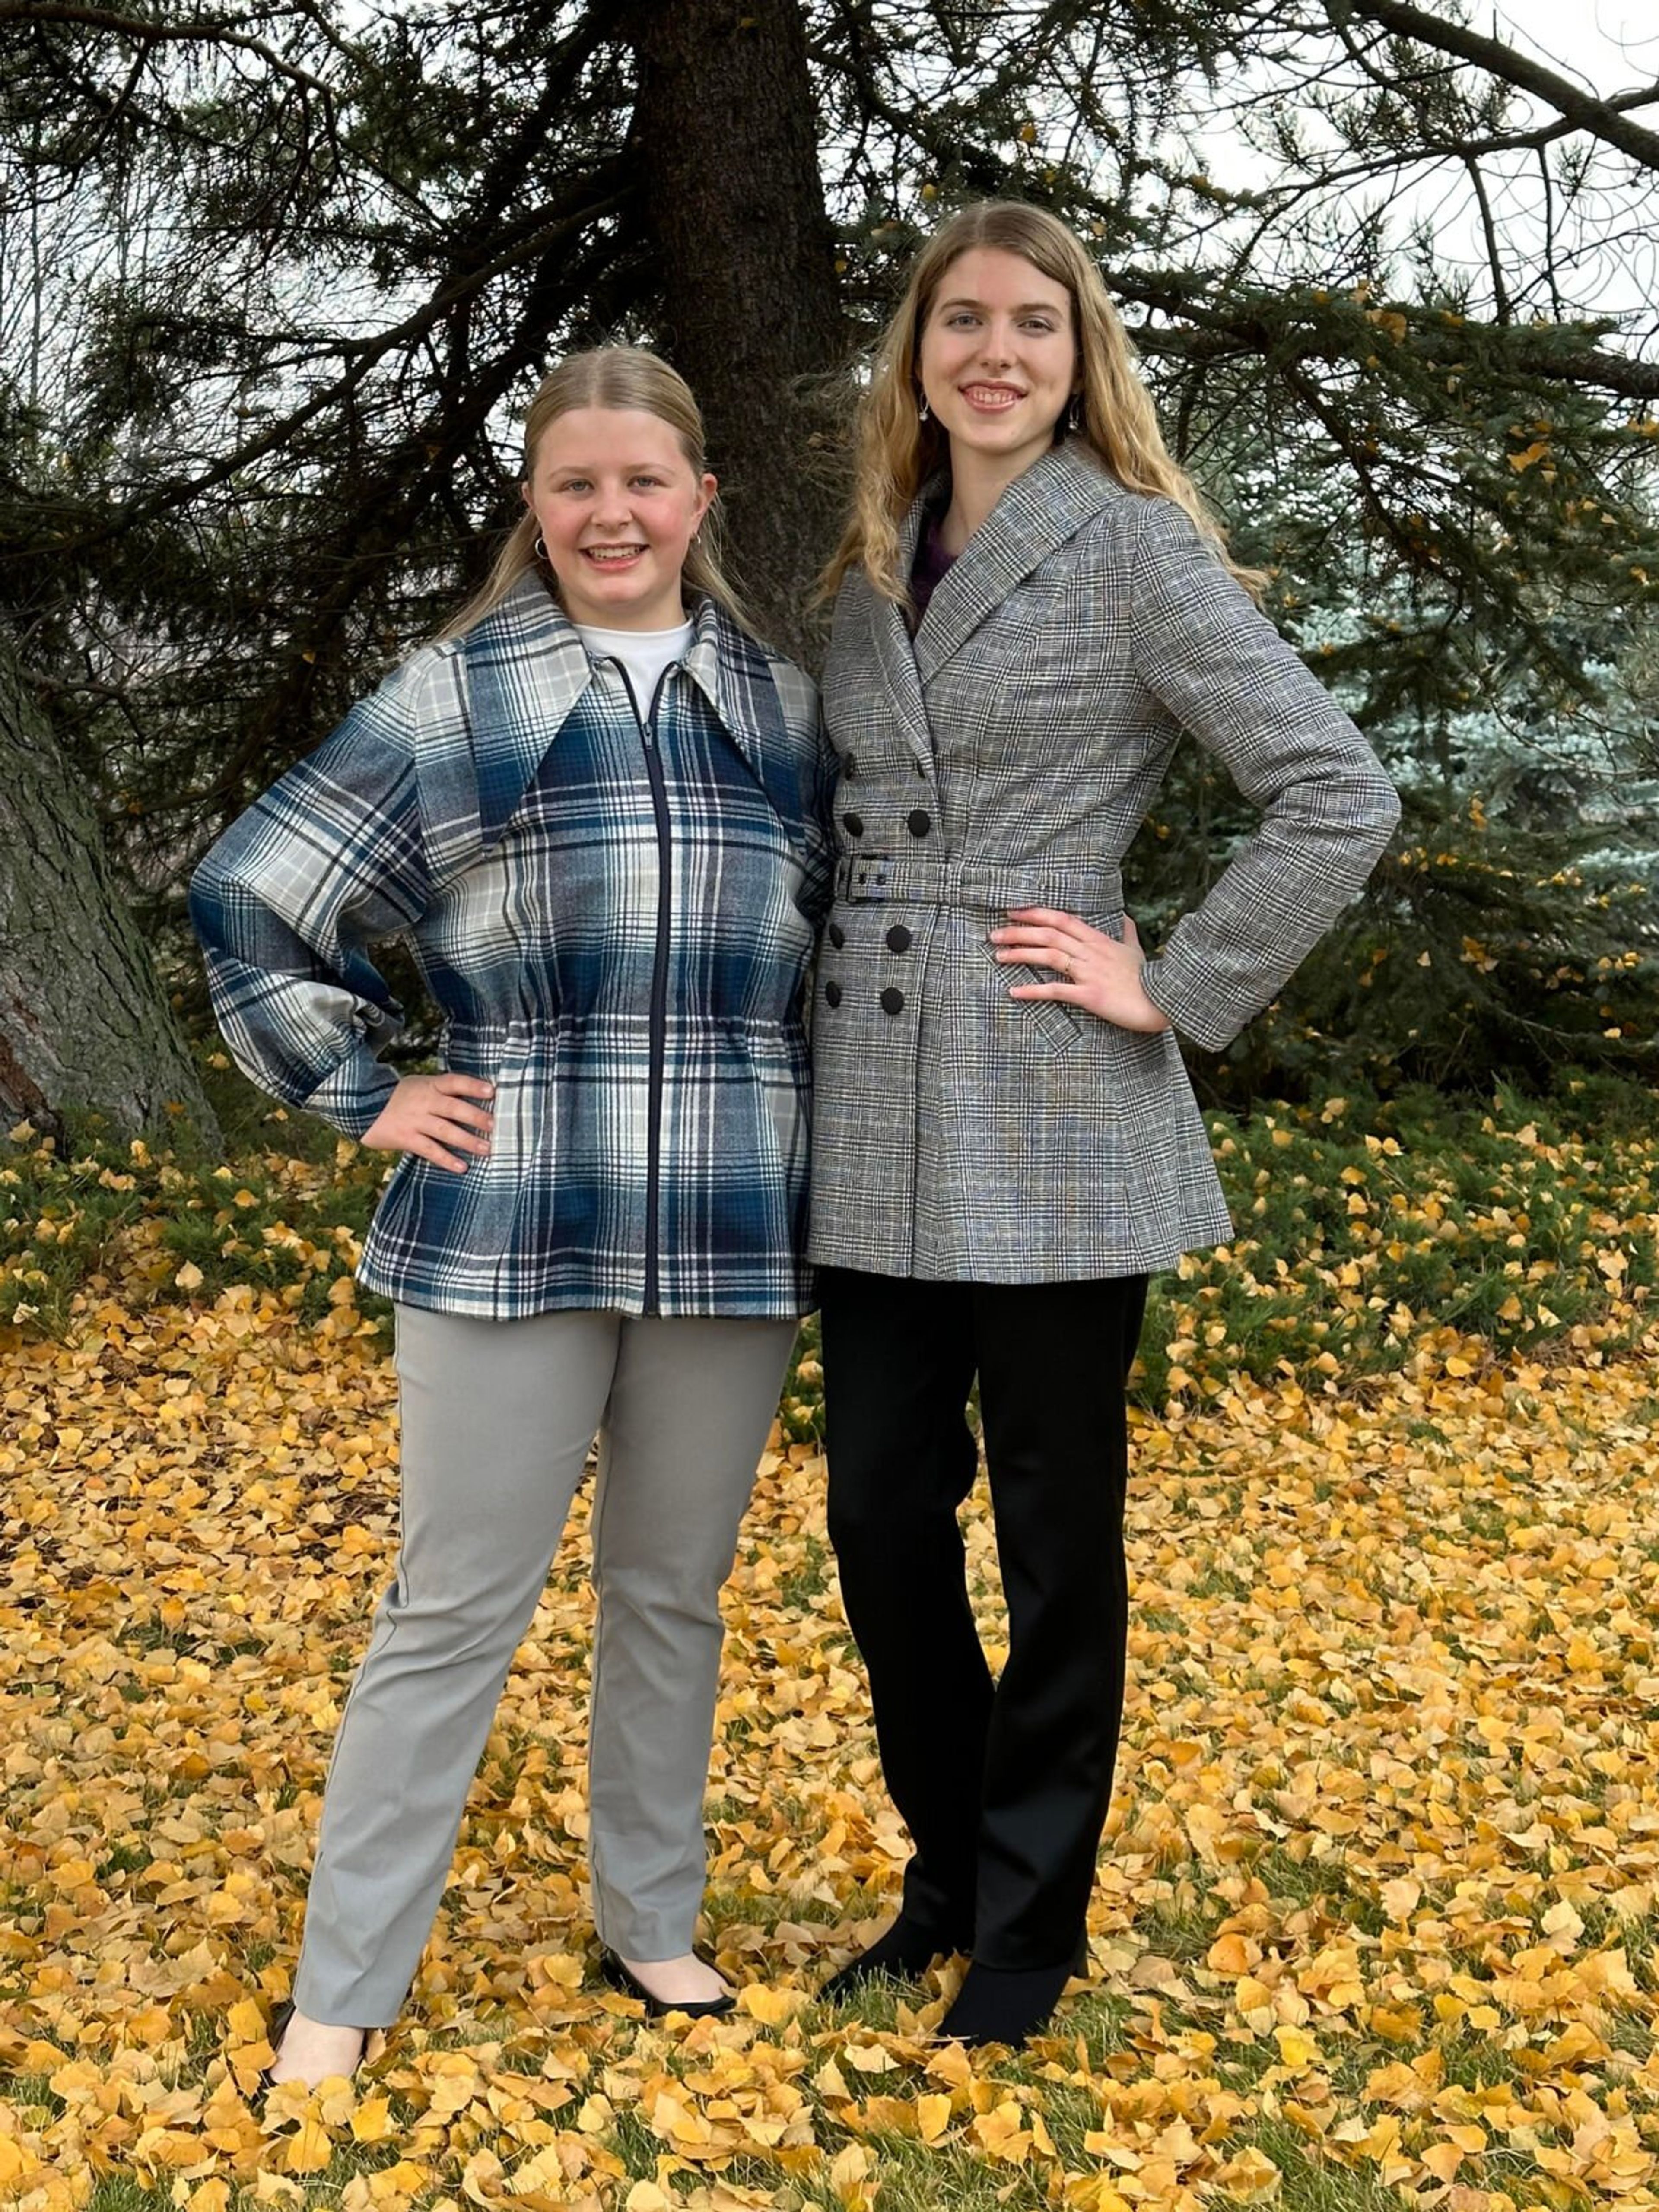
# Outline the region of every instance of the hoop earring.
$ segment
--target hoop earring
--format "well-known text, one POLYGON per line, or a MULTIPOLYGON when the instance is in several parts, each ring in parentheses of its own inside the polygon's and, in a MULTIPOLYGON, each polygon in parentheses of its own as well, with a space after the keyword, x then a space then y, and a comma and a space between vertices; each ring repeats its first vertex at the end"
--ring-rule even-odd
POLYGON ((1082 399, 1080 394, 1074 393, 1069 404, 1066 417, 1067 430, 1074 433, 1081 428, 1082 414, 1082 399))
POLYGON ((920 400, 917 411, 919 422, 925 423, 931 419, 931 408, 924 392, 920 400))
POLYGON ((534 540, 533 550, 536 556, 545 563, 549 559, 548 551, 543 534, 538 532, 534 540))

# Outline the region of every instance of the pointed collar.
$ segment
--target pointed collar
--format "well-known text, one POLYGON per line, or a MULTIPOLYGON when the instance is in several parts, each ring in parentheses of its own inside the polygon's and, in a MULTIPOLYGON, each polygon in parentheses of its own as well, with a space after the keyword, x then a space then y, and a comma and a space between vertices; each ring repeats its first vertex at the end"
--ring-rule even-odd
POLYGON ((592 680, 592 671, 580 637, 537 572, 521 575, 503 600, 459 642, 465 665, 481 837, 486 848, 495 842, 520 802, 550 746, 592 680))
MULTIPOLYGON (((923 685, 1037 566, 1120 495, 1119 487, 1074 441, 1045 453, 1010 483, 933 592, 914 640, 914 661, 923 685)), ((926 490, 907 515, 901 546, 908 575, 929 495, 926 490)))
MULTIPOLYGON (((498 606, 459 642, 465 658, 481 837, 486 848, 498 840, 568 717, 592 679, 592 665, 577 630, 538 573, 522 576, 498 606)), ((783 714, 765 652, 712 599, 703 598, 691 611, 695 636, 682 665, 718 714, 723 727, 763 784, 767 764, 783 752, 783 714)))
MULTIPOLYGON (((712 598, 704 597, 692 611, 696 636, 682 665, 714 709, 724 732, 742 756, 756 780, 777 799, 774 781, 782 775, 792 793, 797 768, 768 652, 712 598)), ((780 805, 786 819, 793 821, 799 807, 780 805)))

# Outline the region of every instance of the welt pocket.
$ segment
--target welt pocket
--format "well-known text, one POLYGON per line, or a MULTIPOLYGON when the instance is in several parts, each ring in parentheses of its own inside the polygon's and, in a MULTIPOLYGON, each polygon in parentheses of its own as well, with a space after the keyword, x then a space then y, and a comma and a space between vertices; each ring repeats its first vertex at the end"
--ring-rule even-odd
POLYGON ((1054 970, 998 962, 994 948, 987 942, 984 952, 995 975, 1011 1020, 1030 1026, 1053 1052, 1066 1052, 1077 1046, 1085 1020, 1091 1018, 1079 1014, 1063 1001, 1047 1000, 1016 1000, 1005 995, 1017 982, 1053 980, 1054 970))

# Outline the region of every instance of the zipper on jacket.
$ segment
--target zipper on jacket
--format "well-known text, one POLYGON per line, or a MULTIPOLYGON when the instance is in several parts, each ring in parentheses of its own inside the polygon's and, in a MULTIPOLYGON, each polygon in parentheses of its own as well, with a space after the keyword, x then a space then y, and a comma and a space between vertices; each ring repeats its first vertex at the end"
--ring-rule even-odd
POLYGON ((657 1315, 659 1306, 659 1235, 661 1123, 665 1073, 667 995, 672 909, 672 835, 665 784, 656 730, 657 714, 665 684, 677 664, 671 664, 659 678, 647 712, 642 716, 628 670, 616 661, 642 737, 659 849, 659 881, 648 1028, 647 1230, 643 1305, 646 1315, 657 1315))

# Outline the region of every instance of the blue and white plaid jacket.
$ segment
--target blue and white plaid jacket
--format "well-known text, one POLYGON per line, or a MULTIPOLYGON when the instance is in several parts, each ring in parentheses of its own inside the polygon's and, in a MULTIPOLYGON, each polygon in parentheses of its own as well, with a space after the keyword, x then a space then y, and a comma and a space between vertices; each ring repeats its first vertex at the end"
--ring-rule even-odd
POLYGON ((619 665, 597 662, 535 575, 467 635, 422 648, 222 836, 195 872, 191 901, 217 1016, 238 1064, 265 1089, 360 1137, 384 1108, 396 1079, 376 1058, 403 1018, 365 948, 404 933, 444 1017, 444 1065, 495 1082, 493 1150, 458 1174, 405 1154, 392 1174, 366 1242, 358 1277, 369 1288, 416 1306, 500 1320, 570 1307, 657 1314, 792 1317, 811 1304, 805 1258, 810 1076, 802 1011, 815 934, 829 900, 828 755, 810 679, 769 655, 708 600, 696 611, 695 644, 638 713, 619 665))

